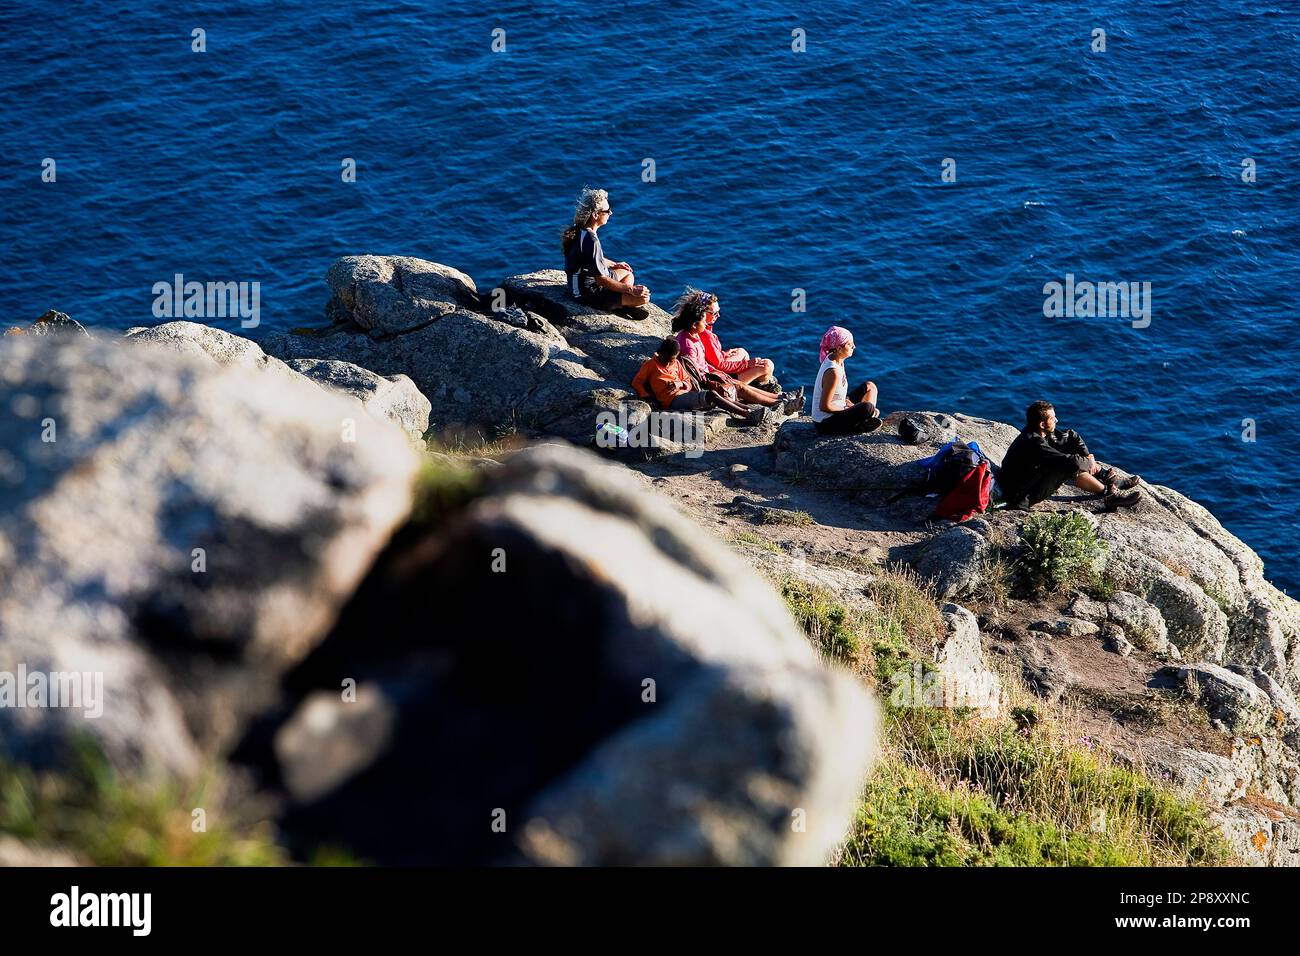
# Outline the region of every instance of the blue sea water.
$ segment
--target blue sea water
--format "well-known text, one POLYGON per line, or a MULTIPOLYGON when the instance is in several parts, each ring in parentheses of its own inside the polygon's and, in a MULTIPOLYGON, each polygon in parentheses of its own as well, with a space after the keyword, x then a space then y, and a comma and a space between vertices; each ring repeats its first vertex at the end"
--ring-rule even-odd
POLYGON ((632 2, 616 5, 457 2, 254 3, 248 4, 9 3, 0 9, 0 139, 4 325, 27 322, 52 307, 106 329, 153 323, 151 286, 179 272, 192 279, 261 282, 263 331, 322 319, 327 264, 343 253, 407 254, 452 264, 489 289, 505 275, 561 265, 557 239, 583 183, 607 187, 616 213, 601 237, 610 256, 628 260, 665 305, 689 282, 720 294, 723 341, 774 358, 784 382, 812 384, 819 334, 832 322, 852 328, 860 345, 849 374, 878 382, 884 407, 954 410, 1016 422, 1031 399, 1051 397, 1064 425, 1080 429, 1100 456, 1198 499, 1265 558, 1269 578, 1292 591, 1299 585, 1297 499, 1286 458, 1300 407, 1296 384, 1300 222, 1300 10, 1292 0, 1058 3, 823 2, 813 5, 632 2), (1043 286, 1070 273, 1082 280, 1151 282, 1152 323, 1142 330, 1123 318, 1045 318, 1043 286), (342 158, 356 158, 357 182, 341 182, 342 158), (40 181, 44 157, 57 160, 57 183, 40 181), (791 311, 791 289, 806 289, 807 312, 791 311), (206 30, 207 53, 191 52, 192 29, 206 30), (1095 27, 1107 31, 1106 52, 1089 50, 1095 27), (943 159, 956 160, 957 182, 941 182, 943 159), (1242 159, 1256 161, 1257 182, 1242 182, 1242 159), (806 52, 792 52, 792 30, 806 31, 806 52), (1243 419, 1256 421, 1257 441, 1243 442, 1243 419), (643 182, 643 159, 655 160, 655 182, 643 182), (505 52, 490 49, 496 28, 505 30, 505 52))

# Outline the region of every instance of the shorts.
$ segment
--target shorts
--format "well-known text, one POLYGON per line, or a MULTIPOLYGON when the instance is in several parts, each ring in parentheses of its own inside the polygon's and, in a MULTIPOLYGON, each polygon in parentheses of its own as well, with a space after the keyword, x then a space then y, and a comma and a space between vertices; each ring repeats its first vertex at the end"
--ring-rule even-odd
POLYGON ((708 409, 710 402, 710 392, 699 390, 697 391, 690 391, 680 394, 674 398, 667 408, 672 411, 696 411, 708 409))
POLYGON ((577 297, 577 301, 589 308, 606 311, 622 306, 622 293, 609 289, 595 287, 584 291, 577 297))

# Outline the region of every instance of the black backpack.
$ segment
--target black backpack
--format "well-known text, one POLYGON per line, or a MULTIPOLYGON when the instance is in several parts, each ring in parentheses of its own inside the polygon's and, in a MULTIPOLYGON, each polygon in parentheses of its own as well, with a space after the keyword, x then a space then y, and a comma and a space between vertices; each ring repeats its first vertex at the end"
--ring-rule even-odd
POLYGON ((942 459, 930 467, 927 477, 924 481, 910 485, 887 500, 891 503, 910 495, 923 496, 936 493, 941 499, 961 483, 973 471, 979 468, 980 463, 988 460, 981 452, 962 441, 954 441, 947 450, 942 459))
POLYGON ((955 442, 937 467, 932 472, 928 480, 926 494, 935 493, 944 496, 964 480, 969 473, 978 468, 980 463, 984 458, 981 454, 962 442, 955 442))

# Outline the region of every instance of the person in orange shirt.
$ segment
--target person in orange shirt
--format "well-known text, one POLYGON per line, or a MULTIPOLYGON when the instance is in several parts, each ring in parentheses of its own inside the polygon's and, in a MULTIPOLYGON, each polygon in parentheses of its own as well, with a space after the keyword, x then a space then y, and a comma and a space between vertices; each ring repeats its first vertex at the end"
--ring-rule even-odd
POLYGON ((680 347, 675 336, 665 339, 653 355, 641 367, 632 381, 633 390, 643 399, 665 410, 676 411, 696 411, 715 408, 727 411, 751 424, 758 424, 763 420, 764 409, 760 407, 750 408, 710 388, 697 388, 680 359, 680 347))

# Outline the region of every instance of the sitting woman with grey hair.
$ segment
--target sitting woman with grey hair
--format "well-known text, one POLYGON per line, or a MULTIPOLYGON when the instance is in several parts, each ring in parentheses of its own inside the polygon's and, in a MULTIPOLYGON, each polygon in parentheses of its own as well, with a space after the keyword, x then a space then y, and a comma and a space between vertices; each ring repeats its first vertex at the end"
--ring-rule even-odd
POLYGON ((563 233, 562 240, 568 291, 576 300, 595 309, 615 311, 632 318, 644 319, 649 315, 642 307, 650 301, 650 291, 645 285, 636 284, 630 264, 606 259, 596 231, 608 222, 612 212, 606 190, 585 187, 578 199, 573 222, 563 233))

